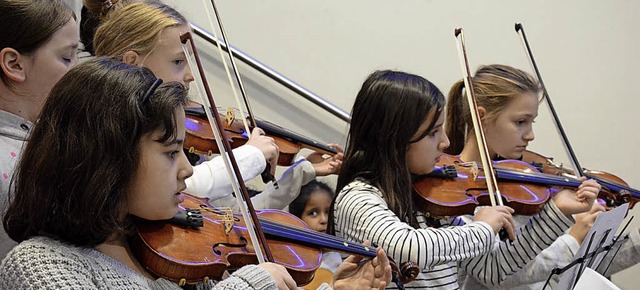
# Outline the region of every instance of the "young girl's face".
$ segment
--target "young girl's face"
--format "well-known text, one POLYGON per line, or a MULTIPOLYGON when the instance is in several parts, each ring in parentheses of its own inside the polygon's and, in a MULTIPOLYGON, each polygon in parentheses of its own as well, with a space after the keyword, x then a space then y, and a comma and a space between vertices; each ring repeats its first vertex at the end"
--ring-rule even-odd
POLYGON ((192 167, 188 161, 182 149, 185 136, 185 115, 183 107, 179 107, 174 113, 176 117, 177 134, 175 139, 166 144, 156 141, 163 133, 159 131, 143 136, 139 146, 141 152, 139 168, 135 176, 132 190, 129 194, 127 202, 128 206, 128 213, 149 220, 162 220, 171 218, 178 212, 178 206, 184 199, 180 192, 186 188, 185 181, 193 172, 192 167))
POLYGON ((332 194, 321 189, 315 191, 310 195, 308 200, 302 213, 301 219, 313 230, 321 232, 325 232, 327 227, 329 209, 332 199, 332 194))
POLYGON ((429 174, 434 168, 440 157, 443 153, 443 150, 449 146, 449 140, 443 129, 444 115, 441 113, 434 126, 425 136, 425 130, 427 130, 432 121, 435 110, 428 115, 428 117, 414 134, 411 140, 416 141, 409 145, 406 155, 406 161, 411 173, 419 175, 429 174), (415 139, 422 137, 421 139, 417 140, 415 139))
POLYGON ((525 93, 514 98, 495 119, 488 122, 483 122, 486 141, 488 145, 491 156, 498 155, 507 159, 520 159, 530 141, 534 140, 533 123, 538 114, 538 98, 536 94, 532 93, 525 93))
MULTIPOLYGON (((39 107, 37 113, 41 109, 51 89, 53 88, 57 81, 77 63, 76 51, 79 43, 79 32, 75 19, 70 19, 67 23, 58 29, 45 44, 30 54, 21 56, 25 59, 25 85, 28 86, 29 94, 35 98, 34 104, 39 107)), ((38 116, 33 116, 34 121, 38 116)))
POLYGON ((189 88, 189 83, 194 80, 192 73, 187 62, 186 55, 184 54, 180 40, 180 35, 190 31, 190 27, 183 25, 172 27, 166 29, 161 33, 159 42, 149 55, 142 55, 140 64, 148 68, 159 78, 166 82, 174 81, 182 83, 185 87, 189 88))

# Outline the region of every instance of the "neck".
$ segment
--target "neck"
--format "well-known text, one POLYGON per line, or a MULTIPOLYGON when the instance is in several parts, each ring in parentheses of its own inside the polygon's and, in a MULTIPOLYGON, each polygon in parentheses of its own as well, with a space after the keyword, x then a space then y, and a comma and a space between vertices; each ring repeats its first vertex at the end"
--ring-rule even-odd
POLYGON ((119 261, 130 268, 136 271, 142 275, 150 279, 155 279, 137 260, 133 254, 131 250, 125 237, 120 238, 116 238, 110 239, 106 242, 96 246, 96 249, 102 253, 110 257, 119 261))
POLYGON ((19 94, 19 88, 13 89, 8 88, 4 84, 0 84, 0 110, 8 112, 21 117, 34 123, 37 119, 38 115, 38 111, 39 104, 37 104, 35 99, 33 98, 26 97, 27 94, 19 94))
MULTIPOLYGON (((476 138, 474 134, 470 134, 467 139, 465 143, 464 147, 460 155, 460 159, 465 162, 478 162, 478 163, 482 161, 481 157, 480 152, 476 138)), ((494 159, 495 154, 490 152, 491 157, 489 158, 494 159)))

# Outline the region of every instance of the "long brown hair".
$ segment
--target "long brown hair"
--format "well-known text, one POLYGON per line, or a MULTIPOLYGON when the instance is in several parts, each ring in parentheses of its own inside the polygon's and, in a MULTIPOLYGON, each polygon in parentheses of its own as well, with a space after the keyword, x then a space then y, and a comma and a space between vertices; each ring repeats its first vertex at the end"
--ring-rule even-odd
MULTIPOLYGON (((472 79, 472 84, 478 106, 485 108, 486 114, 482 120, 483 123, 492 120, 498 116, 503 109, 509 105, 513 98, 526 93, 540 94, 540 87, 538 83, 532 76, 525 72, 510 66, 495 64, 479 67, 472 79)), ((467 136, 473 128, 468 104, 464 90, 464 80, 461 79, 453 85, 449 93, 446 111, 445 131, 450 141, 450 145, 445 151, 445 153, 455 155, 460 154, 464 147, 467 136)))
POLYGON ((180 83, 161 84, 146 102, 141 99, 157 78, 147 69, 131 66, 109 59, 97 59, 82 64, 69 71, 53 88, 44 106, 39 121, 33 130, 16 171, 17 180, 15 188, 10 195, 10 205, 3 219, 3 226, 10 237, 19 242, 37 235, 47 235, 80 246, 93 246, 105 242, 112 234, 126 232, 129 222, 122 219, 128 193, 140 160, 140 141, 143 136, 161 129, 164 133, 158 142, 167 142, 176 138, 175 110, 185 104, 187 91, 180 83))
MULTIPOLYGON (((436 112, 427 131, 432 130, 445 105, 444 95, 434 84, 422 77, 404 72, 386 70, 374 72, 366 79, 357 95, 351 114, 351 121, 343 164, 337 185, 337 192, 356 179, 360 179, 379 188, 390 209, 399 217, 417 227, 411 193, 411 175, 406 160, 406 152, 413 136, 432 110, 436 112)), ((333 217, 335 197, 330 212, 329 233, 333 233, 334 227, 333 217)))

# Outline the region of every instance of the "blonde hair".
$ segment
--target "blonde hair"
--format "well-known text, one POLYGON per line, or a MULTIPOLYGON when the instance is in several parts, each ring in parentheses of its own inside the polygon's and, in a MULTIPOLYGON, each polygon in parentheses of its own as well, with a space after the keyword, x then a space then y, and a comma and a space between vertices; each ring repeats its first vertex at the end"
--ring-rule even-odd
POLYGON ((160 40, 160 35, 165 29, 182 25, 188 25, 187 19, 174 9, 164 4, 157 2, 138 2, 125 5, 110 12, 108 14, 96 31, 93 42, 96 56, 106 56, 122 62, 123 55, 128 51, 134 51, 142 55, 148 54, 153 50, 160 40))
MULTIPOLYGON (((521 70, 510 66, 494 64, 479 67, 472 79, 472 84, 478 107, 485 107, 486 113, 482 120, 483 123, 493 120, 509 105, 513 98, 526 93, 533 93, 538 95, 541 90, 538 82, 529 74, 521 70)), ((450 145, 444 153, 456 155, 460 153, 464 147, 466 137, 473 128, 470 112, 464 89, 464 81, 460 80, 452 86, 447 100, 445 130, 450 140, 450 145)))

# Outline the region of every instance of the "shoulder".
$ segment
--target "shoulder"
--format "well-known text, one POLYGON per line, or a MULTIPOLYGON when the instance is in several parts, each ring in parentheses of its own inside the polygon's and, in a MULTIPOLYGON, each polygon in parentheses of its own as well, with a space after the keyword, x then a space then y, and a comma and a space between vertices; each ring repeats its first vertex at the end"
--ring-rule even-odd
POLYGON ((381 191, 376 187, 372 185, 361 180, 354 180, 341 189, 339 193, 340 195, 353 194, 364 194, 368 193, 373 194, 379 197, 383 197, 381 191))
POLYGON ((84 276, 89 275, 88 266, 80 248, 45 237, 35 237, 17 245, 13 250, 9 252, 0 265, 0 288, 23 288, 22 286, 29 285, 41 287, 51 287, 56 288, 65 285, 79 275, 84 276))

